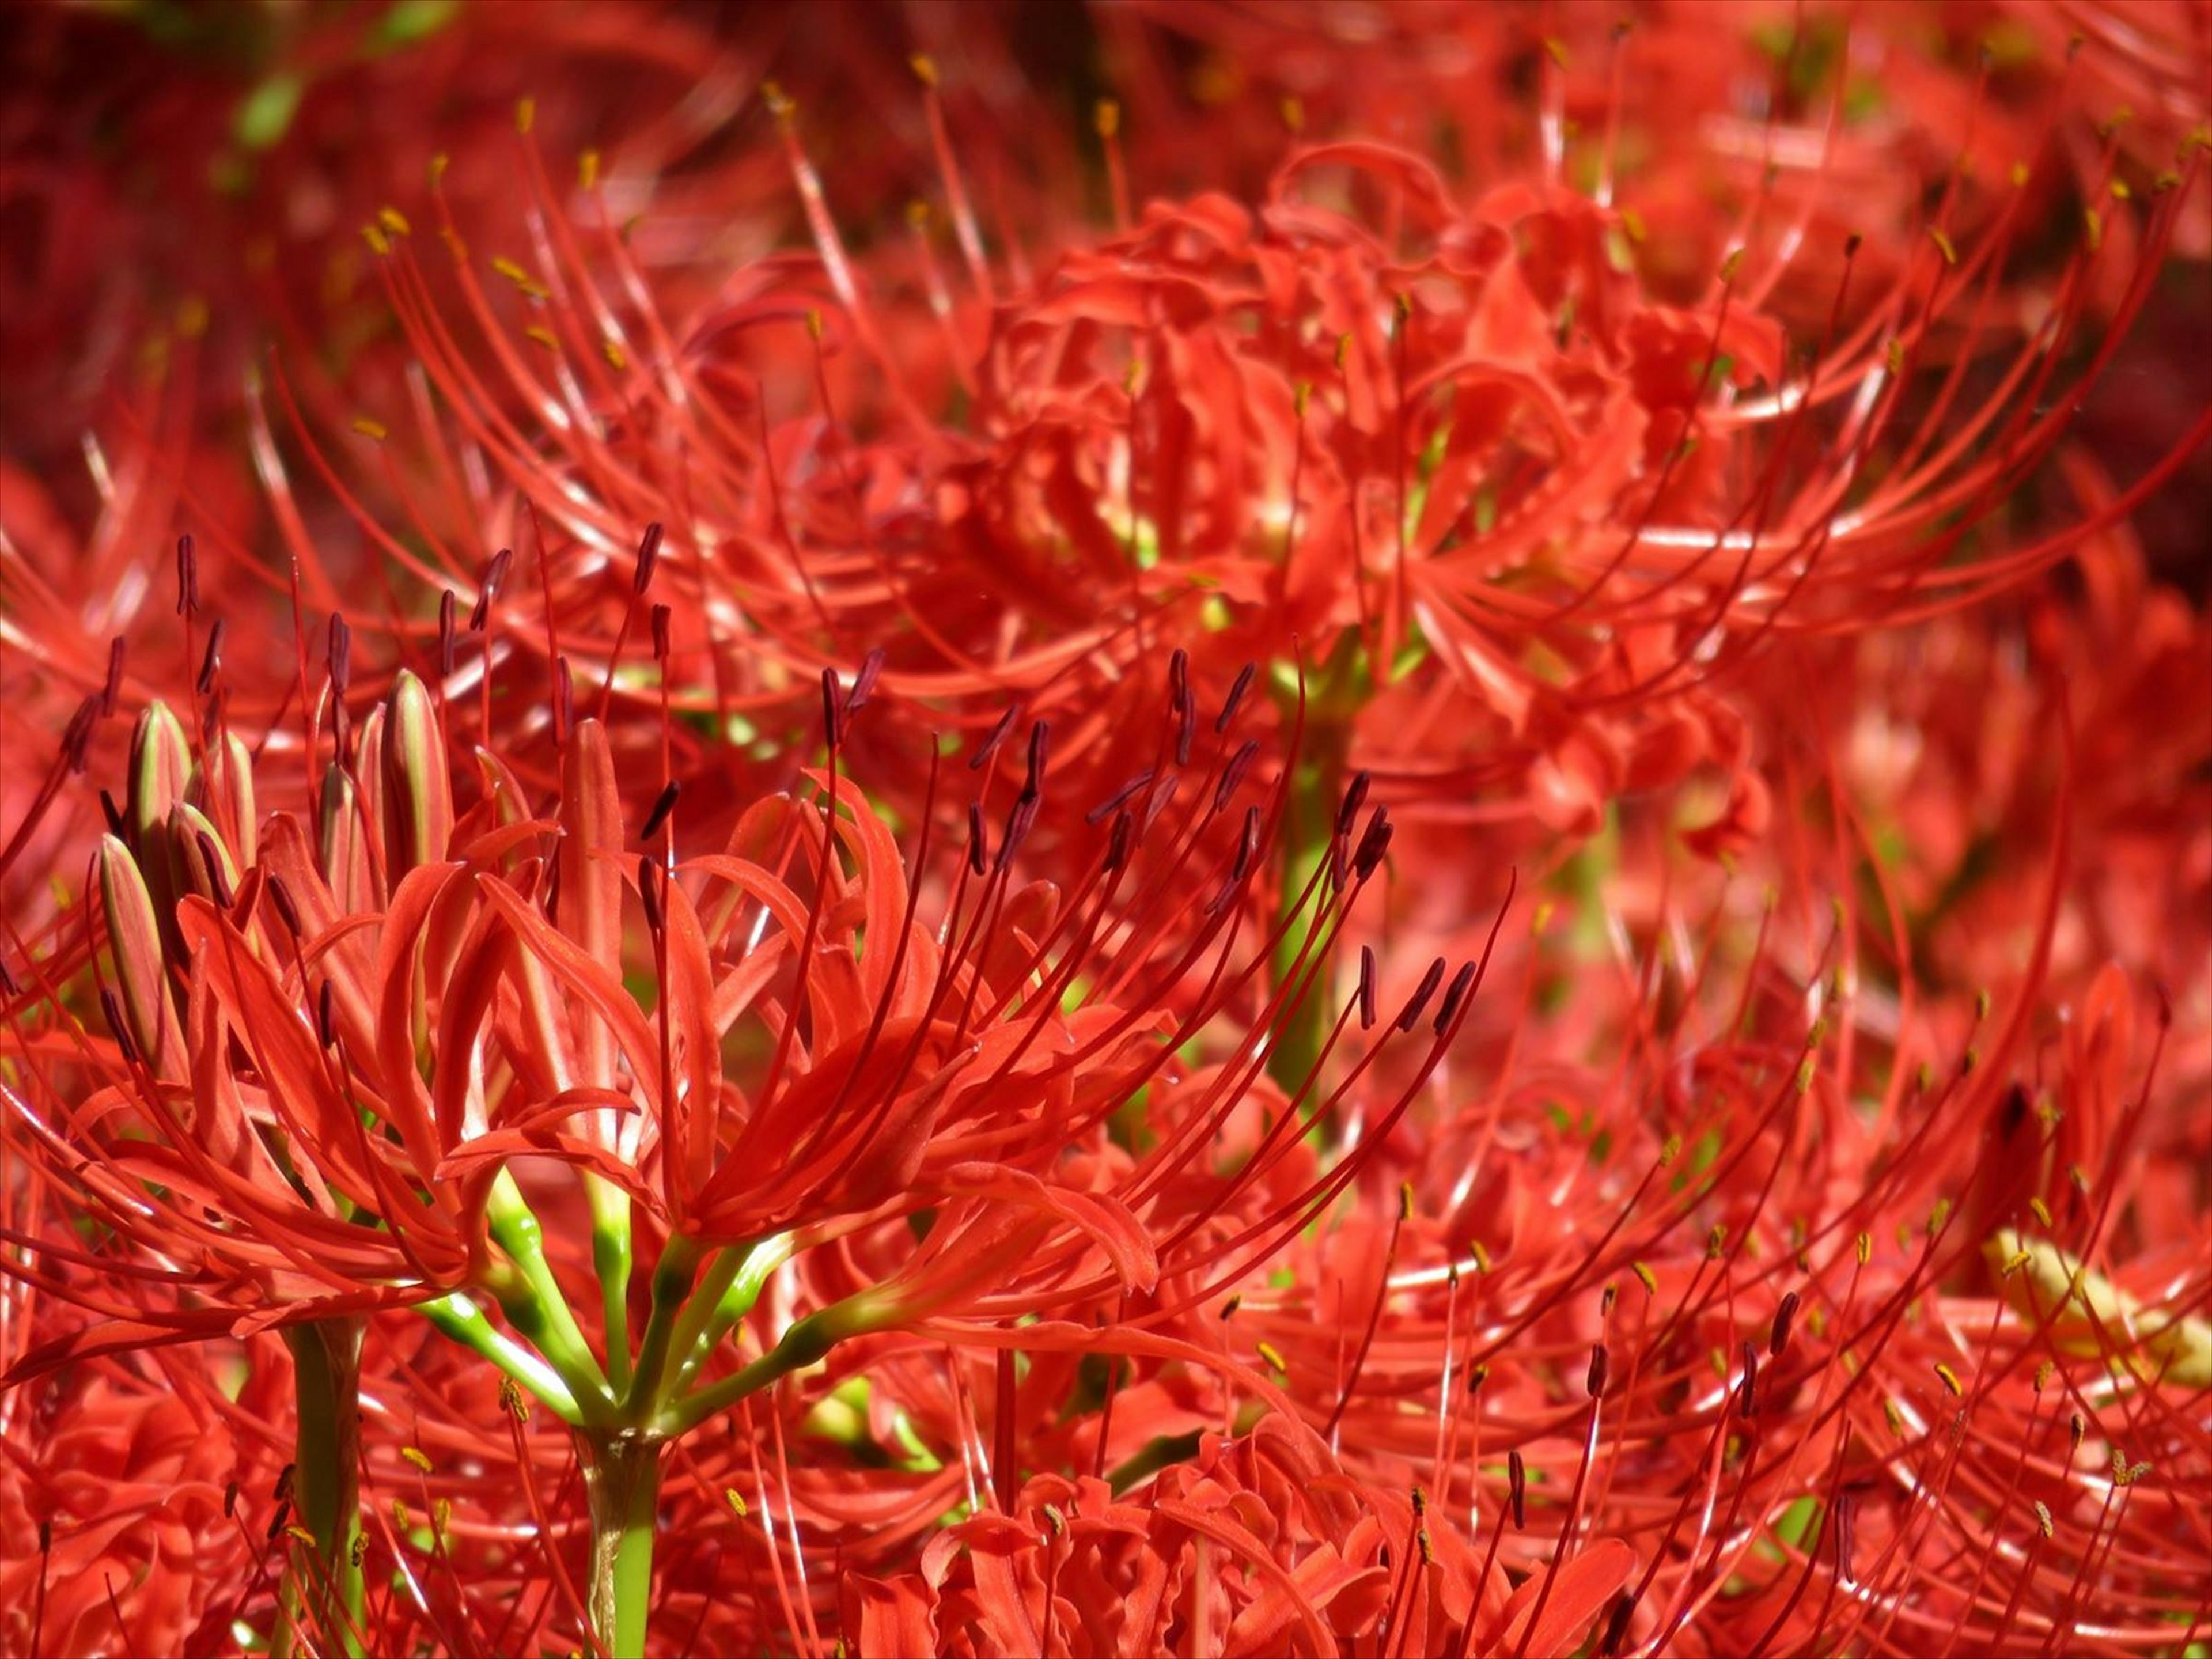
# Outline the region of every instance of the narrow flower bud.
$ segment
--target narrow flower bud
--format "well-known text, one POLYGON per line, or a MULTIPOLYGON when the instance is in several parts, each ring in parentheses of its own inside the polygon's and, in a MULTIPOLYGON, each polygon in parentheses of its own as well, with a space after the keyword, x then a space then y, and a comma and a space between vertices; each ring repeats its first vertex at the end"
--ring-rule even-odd
POLYGON ((168 708, 168 703, 147 703, 131 737, 131 785, 123 818, 131 829, 127 839, 139 853, 149 848, 149 837, 168 820, 168 810, 184 799, 184 783, 192 773, 192 747, 184 737, 184 725, 168 708))
POLYGON ((112 981, 120 1021, 135 1049, 159 1075, 166 1075, 164 1067, 182 1056, 181 1026, 172 1002, 155 910, 138 865, 123 842, 112 836, 103 837, 94 854, 87 888, 98 896, 106 939, 106 976, 112 981))
POLYGON ((394 886, 407 872, 444 858, 453 826, 446 743, 434 702, 425 685, 409 670, 398 674, 387 702, 384 732, 382 799, 387 882, 394 886))

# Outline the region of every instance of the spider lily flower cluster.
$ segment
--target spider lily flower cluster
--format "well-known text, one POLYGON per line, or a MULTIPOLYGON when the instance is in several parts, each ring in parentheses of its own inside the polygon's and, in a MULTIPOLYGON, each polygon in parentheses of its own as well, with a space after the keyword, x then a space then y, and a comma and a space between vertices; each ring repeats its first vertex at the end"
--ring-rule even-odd
MULTIPOLYGON (((0 1651, 1558 1655, 2194 1652, 2212 1624, 2201 1570, 2212 1348, 2203 1092, 2212 1085, 2212 639, 2200 578, 2130 528, 2212 429, 2199 380, 2177 428, 2141 453, 2087 443, 2076 422, 2203 252, 2203 18, 2086 8, 2070 49, 2029 9, 1765 15, 1401 6, 1105 8, 1079 27, 1116 97, 1074 131, 1017 7, 871 11, 843 54, 670 14, 619 51, 697 89, 688 116, 576 154, 634 117, 605 10, 580 0, 526 42, 498 5, 271 25, 272 71, 228 131, 143 112, 271 222, 236 270, 193 252, 205 289, 92 424, 88 495, 63 475, 52 416, 0 404, 26 465, 0 469, 0 1651), (357 127, 412 156, 402 191, 330 137, 355 87, 357 127), (471 67, 520 52, 533 82, 498 93, 471 67)), ((121 187, 108 159, 58 150, 40 199, 121 187)), ((86 337, 25 360, 110 374, 112 343, 86 337)), ((130 244, 162 248, 178 227, 146 205, 130 244)))

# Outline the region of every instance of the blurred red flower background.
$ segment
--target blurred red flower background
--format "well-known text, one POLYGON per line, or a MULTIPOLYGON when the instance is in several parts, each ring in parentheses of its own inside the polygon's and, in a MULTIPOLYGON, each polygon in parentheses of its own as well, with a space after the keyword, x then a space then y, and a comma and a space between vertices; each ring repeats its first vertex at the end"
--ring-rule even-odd
POLYGON ((0 1653, 1108 1655, 2204 1654, 2212 1631, 2212 992, 2211 5, 2195 0, 1425 4, 1424 0, 900 0, 802 8, 572 0, 53 0, 11 13, 0 70, 0 1653))

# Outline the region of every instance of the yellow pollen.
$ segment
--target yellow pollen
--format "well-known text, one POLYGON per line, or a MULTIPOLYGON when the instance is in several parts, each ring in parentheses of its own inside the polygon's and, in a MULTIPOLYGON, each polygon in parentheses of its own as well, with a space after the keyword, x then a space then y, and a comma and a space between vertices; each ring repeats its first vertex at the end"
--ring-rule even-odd
POLYGON ((383 423, 366 416, 356 416, 350 423, 355 431, 374 441, 382 441, 387 435, 387 428, 383 423))

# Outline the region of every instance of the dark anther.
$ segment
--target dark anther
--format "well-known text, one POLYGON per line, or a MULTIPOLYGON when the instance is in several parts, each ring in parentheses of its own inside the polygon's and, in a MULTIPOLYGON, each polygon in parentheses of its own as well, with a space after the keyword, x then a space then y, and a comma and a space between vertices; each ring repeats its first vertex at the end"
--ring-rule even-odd
POLYGON ((1786 1349, 1791 1334, 1793 1323, 1800 1302, 1798 1292, 1793 1291, 1785 1293, 1778 1304, 1771 1329, 1768 1352, 1770 1358, 1779 1358, 1786 1349))
POLYGON ((1215 792, 1213 809, 1217 813, 1224 810, 1243 781, 1258 751, 1257 741, 1248 739, 1240 746, 1224 769, 1215 792))
POLYGON ((126 641, 123 636, 118 635, 111 640, 106 673, 100 697, 100 713, 103 718, 113 714, 120 691, 126 653, 126 641))
POLYGON ((1362 945, 1360 953, 1358 1003, 1360 1025, 1363 1031, 1371 1030, 1376 1022, 1376 960, 1371 945, 1362 945))
POLYGON ((334 613, 330 619, 327 635, 326 661, 333 696, 342 699, 347 695, 350 681, 350 629, 342 616, 334 613))
POLYGON ((638 549, 634 580, 634 594, 641 597, 648 591, 656 567, 663 538, 663 525, 658 521, 652 521, 645 529, 638 549))
POLYGON ((1003 869, 1010 863, 1033 826, 1040 807, 1041 799, 1034 791, 1025 788, 1018 797, 1010 812, 994 866, 994 870, 1003 869))
POLYGON ((1121 810, 1133 796, 1150 783, 1154 775, 1151 769, 1146 769, 1127 781, 1106 799, 1085 813, 1085 823, 1095 825, 1121 810))
POLYGON ((118 1053, 126 1064, 135 1063, 138 1056, 118 1000, 112 988, 104 986, 100 988, 99 999, 105 1019, 114 1038, 118 1053))
POLYGON ((273 907, 288 932, 297 940, 303 935, 301 921, 295 900, 281 875, 270 873, 266 883, 266 888, 273 907))
POLYGON ((1355 773, 1346 788, 1336 819, 1335 832, 1339 837, 1348 837, 1360 810, 1364 804, 1370 783, 1370 773, 1363 769, 1355 773))
POLYGON ((982 769, 1001 744, 1018 714, 1019 704, 1008 706, 983 741, 970 757, 967 764, 971 771, 982 769))
POLYGON ((451 678, 455 669, 457 599, 450 586, 441 592, 439 605, 439 674, 441 681, 451 678))
POLYGON ((649 932, 657 935, 662 930, 664 916, 661 897, 659 888, 661 870, 650 856, 641 856, 637 872, 641 896, 649 932))
POLYGON ((471 632, 483 632, 488 624, 490 605, 500 592, 513 558, 512 549, 502 548, 488 562, 481 583, 478 596, 472 609, 469 627, 471 632))
POLYGON ((1422 1011, 1442 981, 1446 964, 1444 958, 1439 957, 1433 959, 1395 1023, 1396 1029, 1401 1032, 1409 1032, 1419 1018, 1422 1011))
POLYGON ((1109 872, 1120 870, 1127 860, 1134 826, 1131 815, 1125 811, 1117 813, 1111 830, 1103 868, 1109 872))
POLYGON ((204 831, 196 831, 195 836, 198 848, 205 865, 209 884, 216 906, 226 912, 233 907, 234 899, 219 849, 212 837, 204 831))
POLYGON ((1633 1592, 1624 1592, 1616 1596, 1597 1650, 1600 1659, 1608 1659, 1619 1653, 1626 1638, 1630 1623, 1638 1605, 1638 1598, 1633 1592))
POLYGON ((219 617, 212 623, 196 685, 198 694, 204 697, 210 692, 221 665, 222 647, 226 629, 226 619, 219 617))
POLYGON ((1256 672, 1256 664, 1247 662, 1239 672, 1214 722, 1214 730, 1217 734, 1224 733, 1233 719, 1239 705, 1250 687, 1256 672))
POLYGON ((1516 1530, 1526 1530, 1526 1475, 1525 1464, 1521 1450, 1516 1449, 1510 1451, 1508 1464, 1510 1504, 1516 1530))
POLYGON ((1434 1023, 1434 1030, 1438 1036, 1445 1034, 1473 984, 1476 971, 1476 963, 1471 960, 1463 963, 1455 975, 1447 989, 1434 1023))
POLYGON ((1358 845, 1353 860, 1354 874, 1363 882, 1371 878, 1386 852, 1394 832, 1387 816, 1387 808, 1378 805, 1374 811, 1358 845))
POLYGON ((872 698, 884 669, 885 656, 881 647, 868 651, 857 672, 854 684, 846 700, 844 712, 848 719, 865 707, 872 698))
POLYGON ((639 836, 641 841, 649 842, 665 823, 672 811, 680 793, 680 783, 672 779, 663 787, 657 795, 639 836))
POLYGON ((99 716, 100 696, 95 693, 86 696, 75 710, 64 730, 62 744, 62 753, 72 775, 80 775, 86 770, 89 739, 99 716))
POLYGON ((971 802, 968 809, 969 834, 968 850, 969 862, 973 873, 979 877, 985 873, 988 854, 988 832, 983 819, 980 804, 971 802))
POLYGON ((1049 755, 1049 725, 1041 719, 1031 725, 1027 751, 1027 768, 1024 791, 1041 793, 1049 755))
POLYGON ((187 615, 198 613, 200 599, 197 573, 197 562, 194 539, 190 532, 179 535, 176 545, 176 563, 178 586, 177 615, 187 615))

